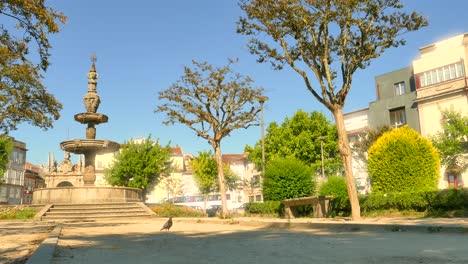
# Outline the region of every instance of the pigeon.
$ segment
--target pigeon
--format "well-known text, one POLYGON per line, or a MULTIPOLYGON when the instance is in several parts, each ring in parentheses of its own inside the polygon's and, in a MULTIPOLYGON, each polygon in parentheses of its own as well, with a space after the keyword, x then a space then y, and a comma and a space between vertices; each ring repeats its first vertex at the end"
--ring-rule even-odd
POLYGON ((168 220, 163 226, 160 231, 161 231, 166 229, 168 232, 171 227, 172 227, 173 221, 172 223, 172 218, 171 216, 168 220))

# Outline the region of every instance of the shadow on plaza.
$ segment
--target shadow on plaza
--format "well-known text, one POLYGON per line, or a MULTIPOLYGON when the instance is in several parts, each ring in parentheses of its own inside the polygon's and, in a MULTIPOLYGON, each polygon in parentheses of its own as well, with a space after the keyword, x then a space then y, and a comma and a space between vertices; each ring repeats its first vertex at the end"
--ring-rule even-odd
MULTIPOLYGON (((138 257, 142 264, 151 257, 164 258, 195 258, 215 261, 215 259, 226 258, 226 253, 231 260, 237 257, 247 258, 251 260, 258 257, 259 252, 280 258, 288 258, 295 255, 300 251, 313 250, 312 245, 319 243, 326 245, 331 255, 338 245, 356 238, 356 235, 370 239, 385 239, 381 234, 366 232, 331 232, 323 230, 299 230, 287 228, 280 228, 265 227, 247 231, 217 230, 212 232, 206 230, 200 232, 191 230, 157 231, 145 233, 134 232, 130 229, 123 234, 115 234, 95 235, 91 234, 81 235, 67 235, 60 238, 64 243, 59 243, 54 256, 57 263, 66 262, 72 259, 77 262, 93 259, 97 256, 104 258, 103 261, 111 261, 111 256, 123 257, 128 256, 138 257), (333 242, 337 240, 341 241, 339 243, 333 242)), ((193 229, 197 230, 197 223, 193 223, 193 229)), ((99 226, 108 226, 109 224, 100 223, 99 226)))

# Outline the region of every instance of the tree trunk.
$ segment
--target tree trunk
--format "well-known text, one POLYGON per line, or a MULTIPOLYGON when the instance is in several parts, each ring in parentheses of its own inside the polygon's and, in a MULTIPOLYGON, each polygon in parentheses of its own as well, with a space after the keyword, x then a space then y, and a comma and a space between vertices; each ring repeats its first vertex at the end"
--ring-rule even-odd
POLYGON ((220 144, 216 144, 214 148, 215 152, 215 157, 218 167, 218 174, 219 190, 221 195, 222 207, 222 215, 221 213, 222 218, 226 218, 228 215, 227 203, 226 196, 226 192, 224 175, 222 159, 221 153, 220 144))
POLYGON ((361 217, 360 212, 360 207, 355 185, 352 168, 352 158, 351 151, 348 138, 345 127, 343 114, 342 112, 342 108, 336 108, 331 111, 334 116, 338 134, 338 138, 339 150, 344 166, 347 188, 348 193, 350 201, 352 214, 352 221, 360 220, 361 217))

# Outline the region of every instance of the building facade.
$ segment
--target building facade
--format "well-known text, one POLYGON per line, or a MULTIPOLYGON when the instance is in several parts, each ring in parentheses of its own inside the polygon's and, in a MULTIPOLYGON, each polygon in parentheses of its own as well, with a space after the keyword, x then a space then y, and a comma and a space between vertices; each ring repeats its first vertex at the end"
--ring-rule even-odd
POLYGON ((416 91, 412 67, 408 67, 381 75, 375 77, 377 99, 369 104, 369 125, 370 129, 375 129, 383 126, 396 127, 407 125, 416 131, 420 132, 418 110, 415 102, 416 96, 416 91))
POLYGON ((27 151, 25 143, 18 141, 13 138, 10 138, 13 140, 14 144, 13 150, 11 152, 9 158, 9 162, 6 170, 3 176, 3 181, 0 185, 0 203, 5 204, 22 204, 24 188, 24 183, 25 179, 24 175, 25 171, 26 153, 27 151))
MULTIPOLYGON (((445 109, 455 110, 463 116, 468 116, 468 89, 466 73, 468 69, 466 63, 468 52, 468 34, 463 34, 423 47, 419 49, 420 57, 414 60, 411 66, 375 77, 377 100, 369 104, 368 113, 368 129, 375 129, 382 126, 397 127, 407 125, 421 134, 424 138, 429 138, 442 131, 441 122, 441 111, 445 109)), ((468 187, 468 172, 458 174, 452 170, 441 167, 438 189, 468 187)), ((356 127, 362 127, 362 121, 365 115, 366 109, 345 114, 346 127, 351 144, 359 139, 359 132, 356 127), (360 112, 362 117, 358 118, 360 112)), ((353 162, 353 171, 356 176, 363 173, 358 163, 353 162)))
POLYGON ((43 188, 47 185, 45 185, 44 174, 43 169, 38 166, 36 166, 26 161, 25 166, 24 181, 23 204, 30 204, 32 203, 33 193, 34 190, 39 188, 43 188))
MULTIPOLYGON (((468 90, 466 73, 468 69, 466 63, 468 56, 468 32, 424 47, 419 49, 420 54, 419 58, 413 61, 413 66, 416 83, 417 93, 416 102, 419 110, 420 130, 422 136, 428 138, 442 131, 441 122, 441 111, 447 109, 455 110, 463 116, 468 116, 468 90)), ((447 188, 451 187, 455 188, 468 186, 468 172, 462 173, 453 173, 445 168, 441 168, 441 175, 438 188, 447 188)))

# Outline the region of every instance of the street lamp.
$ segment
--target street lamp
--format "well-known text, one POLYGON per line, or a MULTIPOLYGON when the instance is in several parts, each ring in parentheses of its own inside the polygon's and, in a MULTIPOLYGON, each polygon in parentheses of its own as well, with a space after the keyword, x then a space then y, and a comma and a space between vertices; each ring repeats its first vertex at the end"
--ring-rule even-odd
POLYGON ((323 136, 320 136, 319 138, 321 145, 321 162, 322 176, 323 180, 325 178, 324 169, 324 161, 323 144, 323 140, 327 137, 323 136))
POLYGON ((265 172, 265 158, 264 139, 264 104, 269 98, 265 96, 260 96, 258 99, 259 102, 261 107, 261 141, 262 159, 262 176, 264 176, 265 172))

